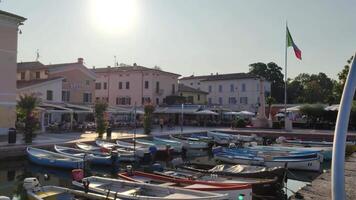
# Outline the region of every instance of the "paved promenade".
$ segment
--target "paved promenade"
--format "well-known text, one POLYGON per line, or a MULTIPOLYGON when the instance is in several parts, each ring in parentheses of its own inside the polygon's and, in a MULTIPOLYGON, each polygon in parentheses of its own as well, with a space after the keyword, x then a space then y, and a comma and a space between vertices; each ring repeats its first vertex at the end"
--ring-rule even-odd
MULTIPOLYGON (((292 196, 292 200, 302 199, 309 200, 327 200, 331 199, 331 172, 329 169, 327 172, 322 174, 314 180, 311 184, 304 187, 299 191, 298 191, 300 198, 297 198, 297 196, 292 196)), ((346 159, 345 166, 345 187, 348 200, 356 200, 356 188, 355 190, 356 182, 356 152, 346 159)))

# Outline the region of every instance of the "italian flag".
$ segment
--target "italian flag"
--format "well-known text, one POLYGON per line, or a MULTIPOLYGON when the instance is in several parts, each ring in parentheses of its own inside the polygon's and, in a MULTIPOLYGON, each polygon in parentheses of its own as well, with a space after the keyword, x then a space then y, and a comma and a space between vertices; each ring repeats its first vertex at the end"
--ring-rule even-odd
POLYGON ((302 54, 301 50, 297 47, 293 40, 288 28, 289 27, 286 27, 287 33, 286 38, 287 36, 287 45, 286 49, 287 48, 292 46, 294 50, 295 54, 295 55, 298 59, 302 60, 302 55, 300 54, 302 54))

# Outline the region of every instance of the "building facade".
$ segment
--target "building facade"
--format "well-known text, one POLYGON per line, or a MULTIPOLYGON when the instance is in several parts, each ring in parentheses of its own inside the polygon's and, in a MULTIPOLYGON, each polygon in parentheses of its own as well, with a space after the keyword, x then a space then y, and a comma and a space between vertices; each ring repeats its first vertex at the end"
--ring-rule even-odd
POLYGON ((180 75, 156 69, 139 66, 133 63, 133 66, 126 65, 119 67, 110 67, 93 69, 97 76, 95 88, 96 88, 95 96, 96 100, 103 100, 108 102, 110 106, 132 106, 134 105, 141 106, 147 103, 151 103, 154 105, 159 105, 165 102, 165 97, 172 95, 176 95, 178 91, 178 78, 180 75))
POLYGON ((0 79, 0 135, 7 134, 9 128, 15 127, 16 114, 15 110, 16 106, 16 70, 17 54, 18 28, 26 19, 20 16, 9 13, 4 11, 0 11, 0 69, 1 67, 0 79))
POLYGON ((190 104, 204 105, 207 104, 207 98, 208 92, 203 91, 199 89, 191 87, 188 86, 183 84, 179 84, 178 94, 181 96, 185 97, 186 102, 190 104))
POLYGON ((257 112, 258 108, 262 102, 260 102, 260 84, 263 84, 263 87, 265 96, 269 95, 271 91, 271 86, 270 82, 264 80, 257 76, 244 73, 235 73, 231 74, 219 74, 203 76, 194 76, 184 77, 179 80, 180 83, 188 86, 208 92, 207 99, 207 104, 211 106, 217 105, 236 111, 240 111, 245 110, 253 112, 257 112))
POLYGON ((56 95, 56 98, 58 92, 61 98, 61 102, 67 103, 78 104, 92 104, 95 93, 95 83, 96 75, 84 65, 83 58, 78 58, 77 62, 47 65, 45 65, 37 61, 33 62, 24 62, 18 63, 17 68, 17 80, 22 84, 28 84, 32 82, 36 84, 36 81, 40 82, 44 82, 62 77, 62 85, 61 89, 52 93, 56 95))

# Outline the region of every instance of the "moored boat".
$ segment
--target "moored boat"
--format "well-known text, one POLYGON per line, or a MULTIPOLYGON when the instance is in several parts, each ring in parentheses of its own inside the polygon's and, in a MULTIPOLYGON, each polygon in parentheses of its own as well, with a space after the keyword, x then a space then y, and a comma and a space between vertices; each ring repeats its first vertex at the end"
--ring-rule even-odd
POLYGON ((80 187, 84 187, 84 182, 88 183, 89 181, 88 189, 92 191, 112 197, 123 199, 150 200, 168 199, 185 200, 200 200, 227 199, 226 194, 218 194, 210 192, 197 191, 174 187, 169 186, 169 184, 158 185, 150 184, 139 182, 134 182, 116 179, 105 178, 101 177, 92 176, 92 177, 83 178, 82 182, 73 181, 73 185, 80 187))
POLYGON ((159 175, 136 171, 131 172, 121 173, 120 172, 119 177, 125 180, 136 182, 145 183, 151 183, 163 185, 167 185, 177 187, 182 187, 186 189, 196 190, 201 191, 208 191, 221 194, 228 194, 228 199, 235 199, 241 196, 244 199, 252 199, 252 186, 249 184, 224 183, 204 181, 197 180, 193 180, 185 178, 180 179, 159 175))
POLYGON ((221 152, 217 153, 214 153, 214 158, 223 162, 235 164, 254 165, 270 167, 285 167, 289 169, 300 170, 316 171, 320 171, 321 163, 320 165, 320 160, 319 156, 308 158, 283 157, 263 156, 255 156, 239 154, 232 154, 221 152))
POLYGON ((84 163, 83 159, 65 155, 45 150, 31 147, 27 147, 26 152, 28 157, 31 162, 41 165, 50 166, 50 167, 67 168, 72 169, 79 168, 83 168, 84 163))
POLYGON ((185 149, 204 149, 209 147, 208 143, 198 139, 198 138, 187 137, 176 135, 170 135, 170 138, 177 141, 181 143, 185 149))
POLYGON ((57 199, 79 199, 83 198, 91 200, 111 200, 115 199, 110 197, 108 198, 104 195, 77 190, 56 186, 41 186, 37 178, 26 178, 24 179, 23 188, 24 188, 27 195, 28 199, 32 200, 57 199))
POLYGON ((54 147, 55 151, 64 155, 71 156, 84 159, 84 160, 88 160, 89 162, 93 164, 106 165, 114 165, 118 164, 119 159, 119 155, 115 154, 110 155, 97 152, 89 151, 82 150, 73 148, 56 145, 54 147))
POLYGON ((76 143, 76 145, 79 149, 92 152, 95 153, 110 154, 110 152, 113 152, 118 154, 120 162, 121 161, 129 161, 129 162, 137 160, 136 159, 136 158, 133 151, 129 149, 120 148, 118 147, 108 148, 91 145, 83 143, 76 143))
POLYGON ((114 150, 118 152, 119 153, 126 153, 131 154, 137 156, 141 158, 145 156, 146 152, 147 154, 148 152, 147 148, 141 147, 140 145, 136 145, 136 147, 135 148, 129 143, 117 140, 116 143, 109 142, 100 140, 96 140, 96 144, 100 147, 108 150, 109 151, 114 150), (121 145, 124 143, 125 143, 125 145, 121 145), (134 150, 134 148, 135 149, 135 153, 134 150))
POLYGON ((167 170, 163 172, 153 172, 156 174, 173 178, 178 179, 186 179, 203 181, 207 181, 212 183, 243 184, 252 184, 252 191, 254 195, 263 196, 275 197, 285 193, 281 190, 284 185, 283 181, 279 182, 278 177, 268 178, 250 178, 222 175, 215 174, 199 173, 190 170, 178 169, 174 170, 167 170))

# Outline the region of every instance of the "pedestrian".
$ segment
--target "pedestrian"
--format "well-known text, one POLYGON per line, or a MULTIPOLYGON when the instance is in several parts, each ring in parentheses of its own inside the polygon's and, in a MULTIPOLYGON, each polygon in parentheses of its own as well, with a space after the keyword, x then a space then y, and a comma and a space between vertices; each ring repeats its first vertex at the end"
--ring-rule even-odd
POLYGON ((163 118, 160 118, 159 123, 160 124, 161 132, 163 131, 164 122, 163 118))

